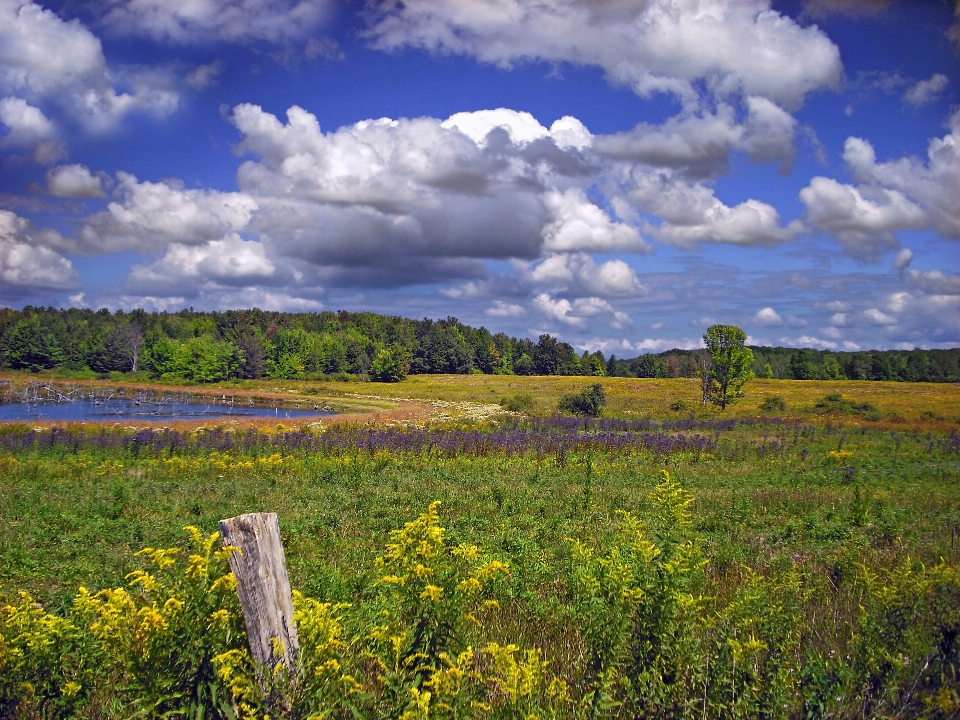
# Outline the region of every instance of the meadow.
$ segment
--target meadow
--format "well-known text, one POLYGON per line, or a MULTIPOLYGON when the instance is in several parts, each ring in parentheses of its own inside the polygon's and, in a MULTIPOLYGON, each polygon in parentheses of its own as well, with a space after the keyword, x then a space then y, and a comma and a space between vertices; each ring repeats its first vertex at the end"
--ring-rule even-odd
POLYGON ((3 425, 0 434, 0 715, 15 717, 383 717, 696 718, 958 717, 960 707, 960 387, 943 384, 754 380, 741 403, 722 412, 699 404, 699 381, 601 378, 609 403, 600 419, 561 417, 553 413, 562 394, 585 387, 588 378, 477 376, 413 376, 398 384, 243 381, 204 389, 308 401, 311 397, 369 410, 342 420, 291 427, 274 425, 3 425), (214 530, 218 519, 256 510, 278 512, 296 603, 303 658, 300 676, 261 675, 250 665, 239 607, 214 530))

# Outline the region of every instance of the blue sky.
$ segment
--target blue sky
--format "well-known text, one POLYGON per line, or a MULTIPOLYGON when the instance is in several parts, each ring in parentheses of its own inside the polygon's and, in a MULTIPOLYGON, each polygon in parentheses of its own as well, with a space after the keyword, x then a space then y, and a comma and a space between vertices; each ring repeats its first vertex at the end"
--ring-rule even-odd
POLYGON ((898 2, 891 0, 409 0, 364 3, 334 0, 0 0, 0 303, 161 310, 257 307, 280 310, 369 310, 415 317, 447 317, 525 337, 550 332, 579 347, 624 356, 696 345, 708 324, 739 324, 755 344, 844 349, 942 347, 960 344, 960 6, 941 0, 898 2))

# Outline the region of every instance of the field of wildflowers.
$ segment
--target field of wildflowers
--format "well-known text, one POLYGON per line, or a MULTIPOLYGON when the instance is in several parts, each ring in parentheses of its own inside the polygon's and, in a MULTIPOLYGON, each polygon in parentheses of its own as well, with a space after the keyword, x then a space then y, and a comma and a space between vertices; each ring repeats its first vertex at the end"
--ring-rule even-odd
MULTIPOLYGON (((0 433, 0 717, 583 718, 678 718, 957 717, 960 712, 960 440, 949 400, 903 411, 843 388, 843 396, 879 409, 879 421, 840 411, 813 412, 817 393, 803 399, 810 412, 792 412, 802 401, 776 387, 787 412, 740 409, 735 413, 627 412, 646 402, 611 384, 610 417, 586 418, 467 412, 498 395, 527 391, 543 404, 543 394, 519 384, 470 397, 432 397, 451 404, 429 422, 188 429, 6 425, 0 433), (290 571, 301 650, 299 672, 260 673, 251 664, 237 598, 215 527, 218 519, 256 510, 278 512, 290 571)), ((401 383, 403 397, 430 399, 401 383)), ((556 395, 582 388, 557 384, 556 395)))

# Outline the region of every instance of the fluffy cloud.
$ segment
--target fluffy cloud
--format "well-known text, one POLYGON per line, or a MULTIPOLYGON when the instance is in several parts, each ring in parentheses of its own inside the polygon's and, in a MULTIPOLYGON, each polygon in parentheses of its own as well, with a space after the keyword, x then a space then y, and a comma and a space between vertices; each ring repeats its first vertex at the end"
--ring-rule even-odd
POLYGON ((237 150, 257 156, 241 164, 237 178, 244 192, 257 199, 259 209, 251 225, 283 253, 315 265, 326 283, 358 283, 388 286, 485 276, 480 258, 536 258, 548 242, 564 248, 645 248, 635 229, 612 221, 581 193, 556 189, 582 181, 594 171, 578 149, 589 140, 589 132, 573 118, 560 119, 548 130, 527 114, 502 109, 458 114, 442 122, 432 118, 365 121, 324 133, 313 115, 297 107, 288 109, 286 124, 253 104, 236 106, 231 119, 244 136, 237 150))
POLYGON ((126 289, 154 295, 182 294, 191 289, 195 292, 213 287, 234 286, 269 283, 276 272, 276 266, 267 256, 265 249, 259 242, 243 240, 237 233, 196 247, 177 243, 169 245, 163 257, 151 264, 134 266, 125 282, 126 289))
POLYGON ((796 120, 776 104, 762 97, 748 97, 746 101, 747 115, 743 124, 739 123, 733 107, 722 102, 714 113, 682 113, 659 125, 641 123, 630 131, 595 137, 592 149, 603 156, 677 171, 693 180, 718 176, 728 170, 730 150, 743 150, 756 162, 780 161, 782 171, 788 170, 796 155, 794 143, 796 120))
POLYGON ((0 100, 0 122, 7 127, 7 134, 0 138, 0 147, 32 147, 40 142, 54 137, 56 133, 54 125, 44 114, 41 110, 30 105, 22 99, 14 97, 6 97, 0 100))
POLYGON ((36 94, 44 94, 63 90, 71 86, 84 85, 92 78, 102 77, 105 67, 105 63, 100 42, 90 31, 77 21, 64 22, 55 13, 35 3, 18 0, 0 0, 0 85, 15 89, 24 89, 36 94))
POLYGON ((756 313, 753 317, 753 322, 762 327, 778 327, 783 325, 783 320, 775 310, 771 307, 765 307, 756 313))
POLYGON ((488 134, 495 129, 501 129, 506 131, 512 143, 519 145, 550 137, 561 149, 574 148, 581 151, 589 146, 593 137, 587 128, 575 117, 565 116, 555 121, 549 130, 540 124, 530 113, 502 108, 498 109, 456 113, 441 123, 441 127, 457 129, 480 146, 485 145, 488 134))
POLYGON ((33 160, 42 165, 51 164, 66 157, 66 144, 53 138, 57 135, 55 125, 45 116, 41 110, 28 104, 22 98, 7 97, 0 100, 0 122, 8 128, 6 134, 0 138, 0 149, 13 148, 32 150, 33 160))
POLYGON ((544 203, 555 219, 543 227, 544 249, 554 252, 585 251, 603 252, 614 250, 626 250, 645 253, 651 249, 642 239, 638 230, 632 226, 612 221, 602 209, 590 202, 583 191, 578 188, 572 188, 562 193, 555 190, 544 193, 544 203))
POLYGON ((534 298, 533 303, 535 308, 550 319, 576 329, 585 329, 590 319, 598 317, 607 317, 611 326, 617 329, 625 329, 631 326, 632 322, 627 314, 616 310, 607 301, 597 297, 576 298, 573 302, 564 298, 555 298, 547 293, 541 293, 534 298))
POLYGON ((834 235, 853 256, 868 260, 876 260, 882 252, 895 248, 898 243, 892 232, 899 230, 925 227, 927 220, 925 212, 898 191, 879 188, 866 188, 863 193, 858 188, 823 177, 814 177, 806 188, 801 190, 800 198, 807 208, 807 219, 814 226, 834 235), (870 193, 871 198, 865 197, 864 192, 870 193))
POLYGON ((178 243, 182 245, 201 244, 221 237, 226 233, 243 229, 249 222, 257 204, 250 196, 243 193, 225 193, 209 190, 185 189, 174 182, 166 183, 139 182, 132 174, 118 172, 116 193, 122 198, 109 204, 106 211, 90 216, 80 234, 82 247, 87 250, 103 252, 129 248, 150 251, 156 251, 156 244, 178 243))
POLYGON ((533 283, 547 286, 551 288, 604 297, 620 297, 641 296, 650 292, 641 283, 634 270, 622 260, 610 260, 599 265, 588 255, 581 253, 553 255, 534 267, 530 273, 530 279, 533 283))
POLYGON ((725 243, 748 246, 771 246, 793 239, 803 227, 797 220, 782 227, 779 214, 775 208, 758 200, 750 199, 732 207, 726 205, 717 198, 712 190, 698 183, 691 185, 665 172, 656 173, 634 171, 631 178, 632 184, 626 191, 626 198, 643 211, 661 218, 661 224, 649 227, 649 232, 659 241, 682 247, 693 247, 702 242, 725 243))
POLYGON ((687 338, 681 339, 659 338, 647 338, 633 343, 625 338, 615 339, 594 337, 576 346, 591 352, 600 350, 607 354, 617 354, 628 357, 634 356, 639 354, 656 353, 671 349, 679 349, 692 350, 704 347, 702 340, 687 338))
POLYGON ((960 195, 960 110, 952 115, 949 123, 951 132, 942 138, 932 138, 928 144, 926 163, 915 157, 906 157, 883 163, 877 163, 874 149, 868 141, 852 137, 846 140, 843 156, 856 180, 864 185, 896 190, 923 208, 929 226, 945 237, 960 238, 960 215, 957 211, 956 200, 960 195))
POLYGON ((871 308, 863 312, 863 317, 869 324, 880 326, 886 326, 897 325, 898 319, 883 312, 876 308, 871 308))
POLYGON ((100 41, 78 21, 64 21, 54 13, 35 3, 22 0, 0 0, 0 91, 30 98, 46 98, 65 105, 79 119, 90 127, 105 129, 130 110, 144 110, 162 113, 169 113, 178 106, 178 95, 175 89, 158 82, 152 74, 132 73, 126 78, 132 92, 117 92, 110 79, 100 41))
POLYGON ((377 46, 388 50, 410 45, 436 52, 466 54, 504 67, 524 58, 600 66, 613 81, 630 85, 637 93, 671 92, 689 100, 696 94, 692 83, 705 79, 719 93, 739 92, 767 97, 786 106, 797 107, 809 91, 838 85, 842 71, 838 48, 815 26, 805 28, 771 9, 768 0, 625 0, 615 3, 598 3, 585 0, 560 0, 551 4, 532 0, 471 0, 453 3, 442 0, 393 0, 379 4, 379 16, 371 32, 377 46))
POLYGON ((45 233, 36 231, 27 220, 10 211, 0 210, 0 282, 0 286, 19 289, 64 290, 76 287, 80 279, 69 261, 45 245, 45 233))
POLYGON ((512 303, 508 303, 501 300, 495 300, 494 305, 485 311, 485 315, 494 318, 516 318, 524 316, 526 312, 522 305, 512 303))
POLYGON ((55 197, 76 198, 106 198, 103 186, 103 177, 99 175, 93 175, 87 167, 78 164, 54 167, 46 172, 46 183, 47 191, 55 197))
POLYGON ((227 41, 262 41, 275 42, 301 38, 320 23, 333 4, 332 0, 206 0, 199 2, 192 0, 114 0, 100 20, 103 24, 116 33, 148 37, 155 40, 179 43, 206 43, 213 37, 227 41))
POLYGON ((956 276, 945 276, 941 279, 937 277, 924 277, 920 275, 915 292, 907 291, 893 293, 887 300, 885 310, 898 318, 898 325, 888 329, 887 334, 891 339, 903 341, 913 346, 920 344, 927 346, 956 346, 960 341, 960 292, 956 292, 956 276))

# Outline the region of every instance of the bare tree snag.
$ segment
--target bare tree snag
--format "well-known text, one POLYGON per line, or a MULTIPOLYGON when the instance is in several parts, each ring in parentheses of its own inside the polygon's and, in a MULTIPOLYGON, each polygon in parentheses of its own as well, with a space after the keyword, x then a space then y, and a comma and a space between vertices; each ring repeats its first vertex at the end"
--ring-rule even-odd
POLYGON ((256 664, 269 672, 280 661, 293 673, 299 645, 293 614, 292 597, 276 513, 251 513, 219 521, 219 527, 224 545, 236 547, 239 551, 230 553, 229 564, 236 579, 238 593, 245 621, 251 653, 256 664))

